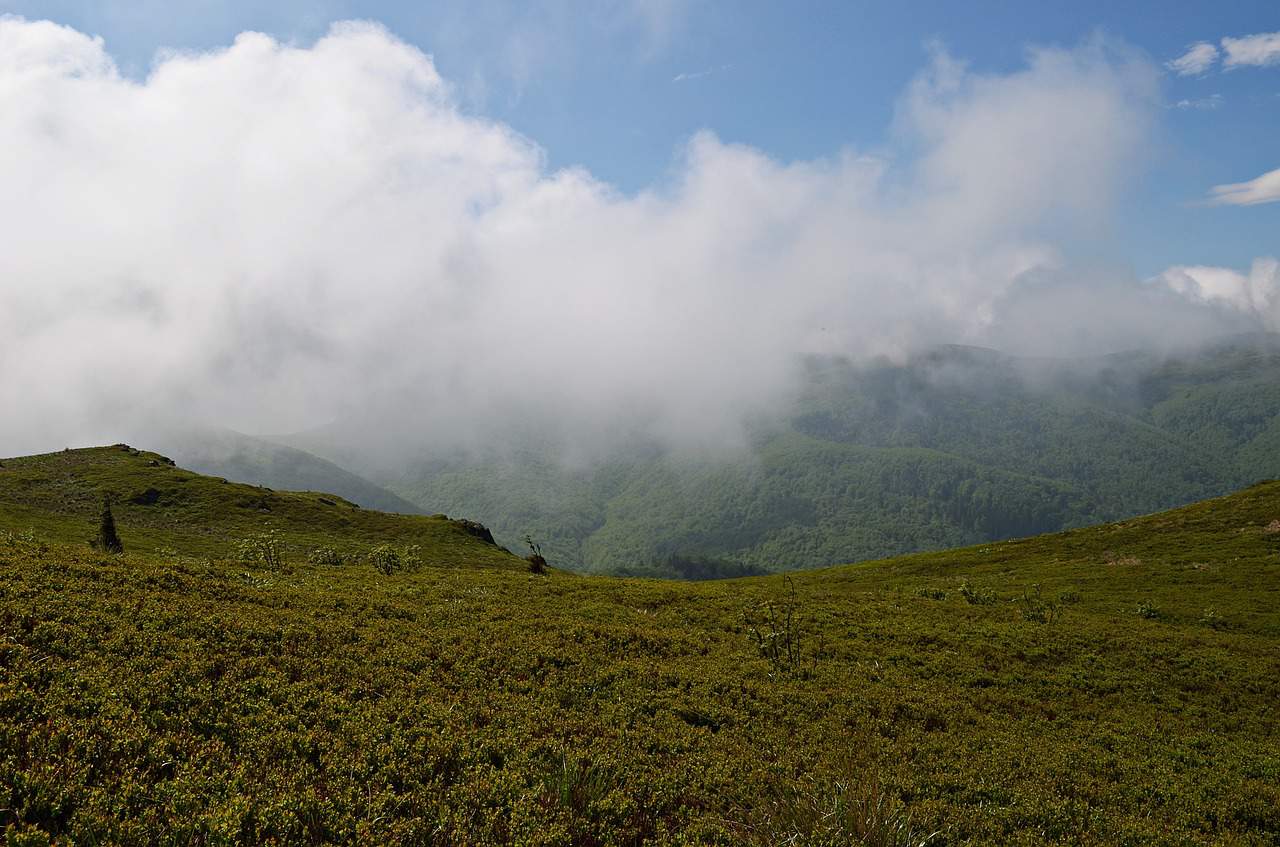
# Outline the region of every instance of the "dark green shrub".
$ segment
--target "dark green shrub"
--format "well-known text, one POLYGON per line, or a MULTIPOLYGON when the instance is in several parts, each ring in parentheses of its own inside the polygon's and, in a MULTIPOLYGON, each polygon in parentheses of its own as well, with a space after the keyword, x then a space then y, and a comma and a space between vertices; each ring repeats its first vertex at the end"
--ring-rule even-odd
POLYGON ((123 545, 117 533, 113 515, 110 506, 109 500, 104 500, 97 535, 92 544, 95 549, 114 554, 123 553, 123 545))

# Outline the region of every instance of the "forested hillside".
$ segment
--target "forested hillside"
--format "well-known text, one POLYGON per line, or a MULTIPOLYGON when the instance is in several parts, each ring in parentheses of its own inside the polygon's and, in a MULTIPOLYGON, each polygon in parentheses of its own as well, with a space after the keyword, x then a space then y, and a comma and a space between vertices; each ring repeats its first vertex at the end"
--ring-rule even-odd
POLYGON ((901 364, 810 360, 803 394, 780 425, 755 428, 748 453, 695 461, 649 448, 587 468, 567 469, 547 450, 424 456, 399 476, 380 481, 427 510, 475 515, 511 547, 527 532, 542 541, 553 561, 571 567, 606 570, 655 564, 672 555, 713 556, 768 569, 812 566, 1038 533, 1141 514, 1215 495, 1280 473, 1280 348, 1274 335, 1233 339, 1210 349, 1178 356, 1135 353, 1084 360, 1025 360, 973 348, 940 348, 901 364))

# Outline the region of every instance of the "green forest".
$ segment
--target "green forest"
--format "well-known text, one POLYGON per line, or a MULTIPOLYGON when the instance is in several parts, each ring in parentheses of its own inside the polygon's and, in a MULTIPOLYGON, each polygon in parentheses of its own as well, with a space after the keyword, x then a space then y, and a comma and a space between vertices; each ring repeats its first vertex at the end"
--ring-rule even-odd
POLYGON ((1141 514, 1218 495, 1280 473, 1280 347, 1273 336, 1237 338, 1211 349, 1181 356, 1134 353, 1087 360, 1025 360, 973 348, 943 347, 903 364, 813 360, 805 363, 804 390, 781 423, 755 425, 744 453, 696 460, 648 445, 602 463, 569 471, 547 447, 499 455, 427 456, 379 482, 425 509, 466 514, 491 525, 498 540, 512 547, 528 532, 541 539, 552 562, 572 569, 659 573, 670 556, 716 558, 767 571, 811 567, 1042 533, 1141 514))

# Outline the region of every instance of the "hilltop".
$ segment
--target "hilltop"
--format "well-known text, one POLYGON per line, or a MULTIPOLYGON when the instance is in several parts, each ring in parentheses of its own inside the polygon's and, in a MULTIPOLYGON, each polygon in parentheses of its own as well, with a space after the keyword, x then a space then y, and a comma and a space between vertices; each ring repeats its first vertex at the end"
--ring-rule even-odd
POLYGON ((921 844, 1034 844, 1203 843, 1276 844, 1280 828, 1280 482, 1170 512, 1047 536, 779 576, 697 584, 526 572, 521 563, 442 518, 378 515, 320 494, 277 493, 186 473, 154 454, 117 447, 2 460, 0 494, 0 821, 12 843, 305 843, 602 845, 607 844, 921 844), (340 565, 309 563, 305 552, 316 542, 355 550, 389 538, 423 545, 420 564, 387 575, 355 556, 340 565), (237 560, 232 539, 271 524, 290 540, 280 567, 237 560), (99 554, 85 545, 102 492, 113 494, 126 555, 99 554))
POLYGON ((110 500, 126 549, 147 552, 166 550, 186 555, 225 557, 233 555, 238 542, 272 531, 287 548, 302 554, 320 547, 334 547, 339 554, 356 555, 375 545, 419 546, 434 563, 453 566, 523 567, 523 561, 476 536, 474 524, 444 517, 393 514, 368 510, 330 493, 280 491, 198 474, 179 467, 168 457, 121 444, 0 460, 0 525, 33 529, 46 539, 76 542, 92 537, 104 498, 110 500))

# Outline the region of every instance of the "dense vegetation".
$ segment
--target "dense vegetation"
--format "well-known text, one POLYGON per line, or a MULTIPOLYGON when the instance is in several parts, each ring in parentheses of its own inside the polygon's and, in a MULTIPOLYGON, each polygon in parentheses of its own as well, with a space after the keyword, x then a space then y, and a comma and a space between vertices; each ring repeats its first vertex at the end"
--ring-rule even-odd
POLYGON ((748 454, 697 462, 638 445, 631 455, 585 469, 566 469, 546 446, 483 456, 425 456, 401 476, 380 480, 402 496, 426 507, 467 514, 492 526, 499 541, 510 546, 526 531, 544 539, 552 563, 591 570, 628 569, 675 555, 723 558, 766 569, 812 566, 1030 535, 1140 514, 1219 495, 1280 473, 1280 345, 1273 336, 1247 338, 1181 358, 1134 354, 1078 361, 1028 361, 968 348, 942 348, 900 364, 809 361, 804 392, 782 423, 756 426, 748 454))
POLYGON ((1278 843, 1280 830, 1280 482, 1165 514, 1049 536, 804 573, 698 584, 530 573, 522 563, 451 520, 373 514, 325 495, 272 492, 189 474, 152 455, 117 447, 0 461, 0 821, 9 843, 150 844, 909 844, 1031 844, 1278 843), (111 494, 123 556, 90 549, 104 494, 111 494), (369 546, 419 546, 411 564, 384 574, 369 546), (275 531, 280 557, 244 557, 244 539, 275 531))

